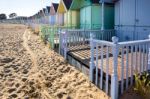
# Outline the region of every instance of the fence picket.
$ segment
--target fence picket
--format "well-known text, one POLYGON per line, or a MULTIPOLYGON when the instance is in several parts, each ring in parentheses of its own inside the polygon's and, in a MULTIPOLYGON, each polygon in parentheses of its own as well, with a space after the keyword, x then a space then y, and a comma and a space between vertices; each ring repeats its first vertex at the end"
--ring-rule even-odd
POLYGON ((107 47, 106 52, 106 92, 108 95, 108 83, 109 71, 109 47, 107 47))
POLYGON ((145 51, 144 53, 145 48, 144 50, 145 44, 143 44, 142 49, 142 57, 141 61, 142 59, 141 65, 142 63, 141 67, 142 65, 141 70, 142 73, 144 70, 144 57, 145 51))
POLYGON ((124 47, 120 48, 122 49, 121 52, 121 95, 123 93, 124 87, 124 47))
POLYGON ((128 87, 128 82, 129 84, 128 80, 129 76, 128 72, 129 66, 129 51, 128 53, 129 49, 129 46, 126 46, 126 90, 128 87))
POLYGON ((98 44, 96 44, 96 82, 95 80, 97 86, 98 84, 98 44))
POLYGON ((100 54, 101 58, 101 64, 100 69, 101 71, 100 74, 101 72, 100 77, 100 87, 102 90, 103 86, 103 45, 101 45, 101 54, 100 52, 101 56, 100 54))
POLYGON ((149 48, 147 43, 146 46, 146 59, 147 57, 146 66, 146 71, 148 68, 148 60, 149 48))
POLYGON ((134 56, 133 51, 133 46, 131 46, 131 82, 130 80, 131 84, 129 85, 133 85, 133 69, 134 71, 133 64, 133 57, 134 59, 133 54, 134 56))
POLYGON ((139 55, 140 53, 139 58, 139 73, 141 73, 141 69, 142 63, 141 65, 142 57, 142 53, 141 55, 142 51, 142 48, 141 47, 143 46, 139 45, 139 55))
POLYGON ((138 58, 137 53, 138 49, 137 51, 137 45, 135 45, 135 70, 136 74, 138 70, 137 69, 137 56, 138 58))

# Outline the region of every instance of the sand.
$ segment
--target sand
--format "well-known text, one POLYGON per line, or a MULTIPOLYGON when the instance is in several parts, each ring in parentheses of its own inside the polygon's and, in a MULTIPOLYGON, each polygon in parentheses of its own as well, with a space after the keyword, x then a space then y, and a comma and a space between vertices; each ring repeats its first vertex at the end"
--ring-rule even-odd
POLYGON ((32 33, 27 27, 22 25, 0 24, 0 99, 11 99, 15 98, 18 99, 107 99, 109 98, 104 92, 100 90, 94 85, 93 85, 85 75, 77 70, 72 66, 67 63, 62 56, 52 50, 50 50, 48 46, 44 45, 44 44, 40 38, 40 37, 32 33))

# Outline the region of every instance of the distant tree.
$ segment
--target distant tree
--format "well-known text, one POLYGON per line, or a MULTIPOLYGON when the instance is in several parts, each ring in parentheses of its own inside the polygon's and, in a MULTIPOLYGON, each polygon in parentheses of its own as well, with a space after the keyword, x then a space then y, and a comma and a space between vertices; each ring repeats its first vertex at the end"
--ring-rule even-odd
POLYGON ((9 18, 13 18, 17 17, 17 14, 15 13, 11 13, 10 15, 9 13, 9 18))
POLYGON ((0 13, 0 20, 4 20, 8 18, 7 17, 6 14, 2 13, 1 15, 0 13))

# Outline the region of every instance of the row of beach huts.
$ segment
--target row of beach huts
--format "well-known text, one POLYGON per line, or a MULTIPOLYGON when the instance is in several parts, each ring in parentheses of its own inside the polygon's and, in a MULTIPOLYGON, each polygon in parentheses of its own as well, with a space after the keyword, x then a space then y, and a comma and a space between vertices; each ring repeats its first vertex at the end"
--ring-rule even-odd
POLYGON ((135 73, 141 74, 150 70, 149 59, 150 35, 149 37, 150 29, 150 13, 149 8, 150 0, 60 0, 60 3, 53 3, 49 6, 40 10, 39 12, 34 15, 23 20, 22 23, 29 25, 35 32, 39 32, 39 34, 44 41, 50 45, 50 48, 60 53, 68 62, 74 66, 79 70, 89 77, 90 81, 92 82, 99 88, 105 92, 113 99, 118 99, 121 94, 134 84, 135 79, 134 78, 135 73))

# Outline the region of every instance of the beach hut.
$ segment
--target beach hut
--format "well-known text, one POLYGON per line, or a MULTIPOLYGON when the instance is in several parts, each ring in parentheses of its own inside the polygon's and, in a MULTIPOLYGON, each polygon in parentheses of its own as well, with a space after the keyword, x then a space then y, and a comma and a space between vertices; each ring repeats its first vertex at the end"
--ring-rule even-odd
POLYGON ((56 15, 58 7, 58 3, 52 3, 50 10, 50 23, 52 26, 56 25, 56 15))
POLYGON ((39 24, 43 23, 42 22, 41 18, 43 15, 42 10, 40 10, 39 13, 39 24))
POLYGON ((63 2, 64 7, 63 7, 65 12, 64 15, 64 23, 66 27, 71 28, 79 28, 80 22, 80 15, 79 17, 80 13, 79 15, 79 10, 73 10, 71 9, 72 1, 74 0, 62 0, 63 2))
POLYGON ((41 25, 40 20, 41 16, 40 15, 40 10, 36 15, 36 22, 35 26, 36 24, 36 28, 35 32, 39 33, 40 31, 40 23, 41 25))
POLYGON ((37 16, 37 23, 39 24, 40 17, 40 13, 38 11, 37 16))
POLYGON ((73 0, 72 4, 70 8, 72 10, 80 10, 80 28, 89 29, 113 29, 114 27, 114 4, 108 0, 102 0, 104 1, 103 3, 98 0, 73 0))
POLYGON ((55 45, 56 38, 57 40, 59 36, 58 35, 58 29, 61 28, 59 27, 63 25, 63 20, 62 22, 63 18, 63 14, 61 13, 57 13, 59 4, 57 3, 53 3, 51 4, 50 15, 50 23, 51 25, 50 30, 48 40, 50 47, 50 48, 54 49, 55 45))
POLYGON ((117 36, 118 36, 120 40, 124 41, 133 40, 139 40, 147 38, 150 32, 150 14, 149 10, 150 8, 149 3, 150 5, 150 0, 117 0, 115 3, 115 28, 117 32, 117 36))
POLYGON ((50 24, 50 6, 47 6, 46 9, 45 18, 46 16, 46 24, 50 24))
POLYGON ((44 15, 43 10, 40 10, 39 14, 40 12, 40 24, 43 24, 44 23, 43 19, 44 15))
POLYGON ((57 11, 57 20, 56 18, 57 22, 57 25, 60 26, 64 26, 64 15, 65 11, 63 2, 64 1, 60 0, 57 11))
POLYGON ((45 39, 45 30, 44 29, 46 20, 45 22, 45 17, 46 11, 45 13, 46 9, 44 7, 43 9, 39 11, 39 24, 38 25, 39 33, 42 39, 45 39))
POLYGON ((43 23, 46 24, 46 8, 42 8, 44 9, 42 10, 43 12, 43 16, 44 14, 43 19, 43 23))

